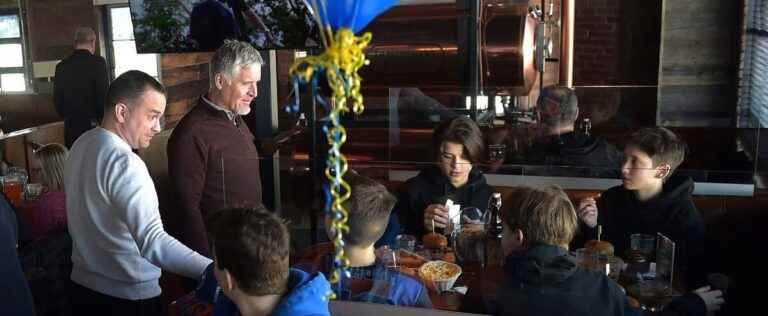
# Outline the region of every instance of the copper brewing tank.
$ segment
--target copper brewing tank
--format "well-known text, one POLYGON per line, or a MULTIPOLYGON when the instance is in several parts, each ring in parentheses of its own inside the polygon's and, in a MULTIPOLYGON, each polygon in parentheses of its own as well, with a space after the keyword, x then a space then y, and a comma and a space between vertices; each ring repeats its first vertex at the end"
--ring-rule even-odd
MULTIPOLYGON (((370 65, 361 69, 361 76, 365 78, 364 89, 385 89, 391 87, 417 87, 423 90, 461 92, 471 86, 470 77, 469 51, 476 48, 468 46, 469 32, 474 32, 465 26, 471 17, 469 9, 459 9, 455 3, 443 4, 397 6, 378 18, 365 30, 373 34, 373 39, 366 52, 366 56, 371 60, 370 65)), ((534 36, 537 20, 529 15, 527 1, 495 1, 483 1, 481 6, 480 49, 481 85, 485 90, 502 90, 513 95, 527 95, 537 78, 537 73, 534 67, 534 36)))

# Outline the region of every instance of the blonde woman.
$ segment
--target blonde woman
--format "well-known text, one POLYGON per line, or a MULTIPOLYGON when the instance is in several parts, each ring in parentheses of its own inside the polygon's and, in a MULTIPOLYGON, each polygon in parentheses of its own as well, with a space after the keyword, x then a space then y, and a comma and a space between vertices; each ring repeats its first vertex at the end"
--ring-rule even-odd
POLYGON ((57 228, 66 228, 66 210, 65 212, 66 201, 64 189, 64 166, 68 153, 67 148, 60 144, 55 143, 45 145, 36 150, 34 154, 35 159, 33 163, 38 165, 40 172, 43 186, 44 186, 43 192, 32 208, 29 217, 31 238, 38 238, 57 228))

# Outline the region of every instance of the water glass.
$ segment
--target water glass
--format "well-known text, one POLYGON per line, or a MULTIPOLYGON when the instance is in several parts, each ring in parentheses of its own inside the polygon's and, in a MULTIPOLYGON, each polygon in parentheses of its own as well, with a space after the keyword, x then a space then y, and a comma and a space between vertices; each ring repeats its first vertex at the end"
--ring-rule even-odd
POLYGON ((397 267, 396 257, 396 253, 389 246, 385 245, 376 249, 375 254, 385 267, 397 267))
POLYGON ((412 252, 414 251, 416 243, 416 238, 412 235, 407 235, 401 234, 396 237, 396 249, 403 249, 412 252))
POLYGON ((656 240, 654 235, 646 234, 641 234, 633 234, 629 237, 631 238, 630 245, 630 249, 638 251, 643 254, 647 261, 652 261, 655 252, 656 244, 656 240))

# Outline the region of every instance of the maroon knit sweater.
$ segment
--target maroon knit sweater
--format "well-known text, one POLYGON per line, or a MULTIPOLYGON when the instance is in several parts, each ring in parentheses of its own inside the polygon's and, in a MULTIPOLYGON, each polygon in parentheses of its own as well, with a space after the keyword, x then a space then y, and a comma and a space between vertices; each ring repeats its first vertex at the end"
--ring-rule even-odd
POLYGON ((167 146, 169 175, 174 195, 174 210, 165 210, 169 233, 193 250, 210 257, 209 246, 204 221, 208 214, 229 206, 248 206, 263 202, 259 169, 259 156, 254 143, 254 137, 240 116, 231 121, 225 113, 212 107, 201 98, 193 109, 183 117, 172 133, 167 146))

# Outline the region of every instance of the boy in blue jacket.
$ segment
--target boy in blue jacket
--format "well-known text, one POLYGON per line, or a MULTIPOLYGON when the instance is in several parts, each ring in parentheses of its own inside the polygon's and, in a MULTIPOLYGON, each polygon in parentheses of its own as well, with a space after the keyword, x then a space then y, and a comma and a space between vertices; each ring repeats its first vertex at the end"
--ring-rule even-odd
MULTIPOLYGON (((338 285, 333 288, 340 300, 360 301, 393 305, 430 308, 432 305, 427 290, 421 282, 390 267, 377 258, 374 251, 374 244, 383 235, 389 221, 390 213, 396 202, 396 198, 381 184, 351 170, 344 176, 351 189, 351 197, 343 204, 348 213, 349 231, 343 235, 344 247, 350 262, 350 277, 344 277, 338 285)), ((329 277, 333 271, 334 252, 332 243, 324 243, 315 246, 306 251, 297 261, 295 266, 301 266, 304 270, 312 272, 319 271, 329 277)), ((326 229, 330 239, 335 235, 330 226, 330 218, 326 215, 326 229)))
POLYGON ((328 302, 324 296, 330 292, 329 283, 321 273, 309 274, 300 270, 289 268, 289 233, 283 221, 276 215, 268 211, 263 206, 251 209, 243 208, 226 209, 213 214, 208 220, 207 227, 211 239, 214 262, 207 270, 205 277, 197 293, 204 301, 215 302, 213 316, 233 316, 237 315, 250 316, 329 315, 328 302), (219 297, 216 283, 227 297, 219 297))

